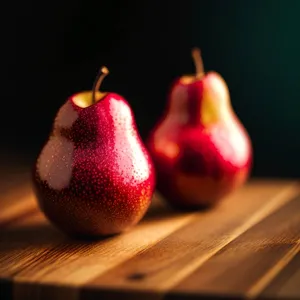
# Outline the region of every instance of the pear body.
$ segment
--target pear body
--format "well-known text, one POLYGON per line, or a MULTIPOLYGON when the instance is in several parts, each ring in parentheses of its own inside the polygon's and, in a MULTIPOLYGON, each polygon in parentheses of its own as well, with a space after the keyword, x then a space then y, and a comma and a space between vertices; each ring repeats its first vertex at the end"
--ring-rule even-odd
POLYGON ((82 97, 91 97, 91 93, 87 92, 72 96, 61 108, 56 117, 50 137, 43 148, 37 160, 33 173, 33 185, 41 209, 51 222, 64 232, 73 235, 86 235, 91 236, 116 234, 126 230, 136 224, 144 215, 150 204, 155 184, 155 175, 151 159, 139 136, 131 109, 126 101, 121 96, 111 93, 107 94, 104 98, 92 105, 84 108, 79 106, 82 97))
POLYGON ((227 195, 243 184, 248 178, 252 164, 252 150, 251 141, 247 132, 232 109, 227 86, 225 82, 219 74, 212 72, 207 74, 204 78, 191 80, 184 78, 177 80, 172 86, 166 112, 160 121, 150 134, 147 145, 153 159, 157 175, 157 188, 167 201, 176 207, 190 209, 211 206, 217 203, 227 195))

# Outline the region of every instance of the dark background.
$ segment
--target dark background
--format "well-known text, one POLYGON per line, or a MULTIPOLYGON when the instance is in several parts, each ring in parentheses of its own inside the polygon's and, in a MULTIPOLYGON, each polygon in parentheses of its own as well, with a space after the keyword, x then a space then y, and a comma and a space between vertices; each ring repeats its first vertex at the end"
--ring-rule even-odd
POLYGON ((122 94, 132 106, 141 135, 145 138, 163 111, 170 84, 175 78, 185 73, 192 73, 194 69, 190 54, 191 46, 201 47, 206 70, 216 70, 224 77, 230 89, 233 107, 253 140, 255 160, 253 175, 268 176, 300 176, 300 140, 299 135, 300 115, 300 43, 299 39, 300 25, 300 0, 258 0, 254 1, 226 0, 165 1, 161 0, 141 1, 113 0, 99 1, 76 0, 43 2, 30 0, 6 3, 6 7, 2 9, 2 55, 1 70, 2 76, 1 127, 1 147, 3 152, 16 155, 14 159, 27 158, 34 160, 48 136, 56 112, 71 94, 83 90, 90 89, 100 66, 104 63, 111 71, 101 88, 122 94))

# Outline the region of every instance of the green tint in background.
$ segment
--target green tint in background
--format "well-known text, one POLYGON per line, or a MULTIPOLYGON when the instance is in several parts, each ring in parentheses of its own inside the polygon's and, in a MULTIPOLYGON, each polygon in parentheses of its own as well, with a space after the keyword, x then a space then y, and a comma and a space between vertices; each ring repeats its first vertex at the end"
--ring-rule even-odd
POLYGON ((2 148, 13 149, 20 155, 27 152, 34 159, 49 134, 56 111, 70 95, 81 90, 90 89, 100 66, 105 63, 111 71, 103 84, 103 89, 116 92, 124 96, 132 106, 141 135, 145 139, 163 112, 170 85, 174 79, 183 74, 193 72, 194 68, 190 53, 192 46, 201 47, 206 70, 215 70, 223 76, 229 86, 233 107, 249 132, 254 144, 254 163, 253 176, 300 176, 300 96, 300 0, 215 0, 173 1, 169 0, 133 1, 128 0, 92 1, 78 0, 52 1, 45 7, 37 1, 18 1, 10 4, 10 9, 2 15, 6 20, 5 33, 2 37, 5 54, 2 58, 2 68, 6 82, 3 91, 2 115, 0 122, 2 148))
POLYGON ((192 18, 195 30, 201 26, 209 27, 208 31, 198 38, 193 34, 194 44, 208 45, 203 54, 208 68, 215 68, 222 74, 229 85, 233 106, 247 128, 252 138, 255 152, 255 160, 254 173, 262 175, 271 175, 284 176, 300 175, 300 134, 300 40, 300 1, 295 0, 281 1, 211 1, 204 21, 199 21, 202 17, 200 0, 192 18), (218 4, 220 9, 215 9, 218 4))

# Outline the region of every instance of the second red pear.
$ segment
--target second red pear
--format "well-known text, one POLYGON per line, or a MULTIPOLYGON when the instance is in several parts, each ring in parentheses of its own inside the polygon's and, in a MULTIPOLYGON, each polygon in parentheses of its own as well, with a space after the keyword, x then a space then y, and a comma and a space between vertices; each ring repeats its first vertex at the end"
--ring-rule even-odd
POLYGON ((236 115, 231 105, 228 88, 223 78, 215 72, 204 73, 203 65, 199 49, 194 49, 192 53, 196 67, 196 75, 183 76, 176 80, 171 89, 165 114, 150 135, 147 144, 156 168, 157 176, 157 188, 170 204, 182 208, 195 208, 214 205, 225 196, 240 186, 247 180, 252 164, 252 150, 251 141, 246 130, 236 115))

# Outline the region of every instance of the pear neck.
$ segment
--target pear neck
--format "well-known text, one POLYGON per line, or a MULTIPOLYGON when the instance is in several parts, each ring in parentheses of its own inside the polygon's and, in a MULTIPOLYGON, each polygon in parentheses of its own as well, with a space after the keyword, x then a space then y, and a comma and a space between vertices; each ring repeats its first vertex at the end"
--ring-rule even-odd
POLYGON ((194 126, 201 124, 201 111, 203 99, 203 85, 201 84, 192 84, 189 90, 189 95, 187 103, 187 113, 189 117, 188 120, 188 124, 194 126))
POLYGON ((231 107, 228 103, 228 101, 216 101, 212 99, 210 93, 208 94, 204 92, 203 81, 199 81, 185 86, 176 87, 183 90, 175 90, 171 97, 170 105, 168 111, 168 113, 173 121, 171 121, 182 125, 197 126, 201 126, 206 127, 219 122, 226 122, 230 119, 231 111, 231 107))
POLYGON ((194 124, 199 123, 200 116, 201 102, 201 95, 202 87, 198 88, 194 87, 195 83, 186 85, 180 83, 176 83, 172 92, 170 96, 169 103, 166 115, 168 120, 169 120, 173 123, 176 123, 181 125, 194 124))

